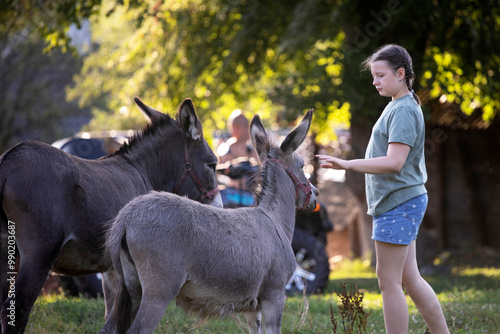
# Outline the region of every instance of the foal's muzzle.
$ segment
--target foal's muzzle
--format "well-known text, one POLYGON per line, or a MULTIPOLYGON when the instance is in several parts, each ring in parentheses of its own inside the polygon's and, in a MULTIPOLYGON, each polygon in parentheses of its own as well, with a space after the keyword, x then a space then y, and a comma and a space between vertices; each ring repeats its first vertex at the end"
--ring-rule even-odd
POLYGON ((318 193, 317 189, 309 182, 305 183, 301 183, 300 181, 293 171, 286 166, 281 160, 269 156, 264 160, 263 164, 269 161, 276 163, 284 168, 287 173, 291 179, 294 185, 296 192, 295 201, 297 201, 299 197, 299 193, 302 192, 306 197, 304 205, 301 207, 304 209, 308 209, 311 207, 314 209, 316 205, 316 197, 318 193), (311 198, 313 199, 311 202, 311 198))
POLYGON ((210 205, 215 207, 222 208, 223 208, 223 203, 222 198, 220 194, 220 192, 219 191, 210 205))

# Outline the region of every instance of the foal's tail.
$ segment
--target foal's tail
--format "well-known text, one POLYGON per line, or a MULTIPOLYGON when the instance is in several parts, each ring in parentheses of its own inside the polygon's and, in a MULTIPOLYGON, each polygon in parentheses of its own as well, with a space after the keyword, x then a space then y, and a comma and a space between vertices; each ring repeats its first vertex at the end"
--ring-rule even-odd
POLYGON ((113 312, 110 316, 113 323, 113 327, 117 329, 118 334, 126 333, 130 326, 133 319, 131 311, 132 307, 132 301, 128 290, 125 284, 124 273, 120 258, 120 254, 123 250, 131 261, 132 261, 126 241, 126 225, 123 220, 120 219, 120 215, 118 215, 107 232, 106 240, 106 251, 109 255, 112 261, 118 283, 114 299, 113 312))

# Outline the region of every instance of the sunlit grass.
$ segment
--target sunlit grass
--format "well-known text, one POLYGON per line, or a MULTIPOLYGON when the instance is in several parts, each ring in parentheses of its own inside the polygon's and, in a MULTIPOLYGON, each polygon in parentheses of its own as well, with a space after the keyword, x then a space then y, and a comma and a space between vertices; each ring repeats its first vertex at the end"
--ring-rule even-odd
POLYGON ((454 267, 452 271, 453 274, 463 276, 472 276, 479 275, 487 277, 493 277, 499 279, 500 279, 500 269, 498 268, 483 268, 461 267, 454 267))
MULTIPOLYGON (((499 333, 500 323, 500 270, 496 268, 477 268, 458 266, 451 269, 452 274, 428 276, 424 277, 434 289, 440 301, 451 332, 456 333, 499 333)), ((383 319, 382 300, 374 269, 367 260, 356 260, 352 261, 344 261, 331 273, 328 291, 340 291, 341 282, 346 282, 351 285, 357 285, 360 291, 364 292, 364 308, 373 312, 368 320, 368 332, 379 333, 385 333, 383 319)), ((409 333, 424 333, 427 327, 411 298, 407 296, 409 315, 409 333)), ((324 297, 333 300, 332 304, 336 306, 335 293, 329 293, 324 297)))
MULTIPOLYGON (((363 294, 363 308, 369 313, 367 333, 385 333, 382 308, 382 300, 374 270, 367 261, 355 260, 341 262, 331 274, 329 283, 324 294, 305 297, 300 295, 287 297, 283 314, 282 333, 288 334, 309 333, 332 333, 330 317, 330 305, 332 305, 335 317, 339 321, 338 298, 337 292, 341 292, 343 282, 347 283, 347 289, 357 287, 363 294)), ((496 268, 481 268, 457 267, 452 269, 452 274, 431 276, 425 277, 436 292, 441 303, 449 326, 452 333, 498 333, 500 326, 500 271, 496 268)), ((104 324, 104 303, 103 299, 89 300, 82 298, 69 298, 54 295, 40 297, 33 309, 26 333, 97 333, 104 324)), ((188 316, 173 303, 168 308, 155 333, 247 333, 244 316, 239 315, 237 322, 230 318, 210 320, 197 328, 198 318, 188 316)), ((407 297, 409 316, 409 333, 424 333, 427 328, 411 299, 407 297)))
POLYGON ((335 266, 330 275, 330 280, 341 279, 353 279, 372 278, 376 278, 376 274, 374 268, 370 264, 369 260, 356 259, 351 261, 345 260, 335 266))
POLYGON ((61 295, 44 295, 39 297, 30 315, 30 320, 25 333, 98 333, 103 324, 102 320, 104 313, 104 302, 102 299, 96 300, 88 300, 84 298, 66 298, 61 295))

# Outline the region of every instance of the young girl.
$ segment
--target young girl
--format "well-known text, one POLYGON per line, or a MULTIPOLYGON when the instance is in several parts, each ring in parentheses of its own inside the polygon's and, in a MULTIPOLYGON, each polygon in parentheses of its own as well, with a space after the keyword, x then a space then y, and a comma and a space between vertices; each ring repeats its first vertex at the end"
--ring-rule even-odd
POLYGON ((433 334, 449 333, 440 304, 432 288, 420 275, 416 259, 416 240, 419 227, 427 207, 427 191, 424 185, 427 179, 424 156, 424 121, 419 99, 412 89, 414 78, 411 58, 403 47, 396 45, 385 45, 364 61, 365 69, 370 69, 373 77, 373 84, 381 96, 392 97, 373 128, 364 159, 346 160, 318 154, 319 159, 327 161, 320 166, 325 168, 342 169, 365 173, 365 183, 368 208, 368 214, 373 215, 373 229, 372 238, 375 242, 376 260, 376 271, 382 295, 384 319, 387 333, 408 333, 408 309, 403 288, 411 297, 433 334))

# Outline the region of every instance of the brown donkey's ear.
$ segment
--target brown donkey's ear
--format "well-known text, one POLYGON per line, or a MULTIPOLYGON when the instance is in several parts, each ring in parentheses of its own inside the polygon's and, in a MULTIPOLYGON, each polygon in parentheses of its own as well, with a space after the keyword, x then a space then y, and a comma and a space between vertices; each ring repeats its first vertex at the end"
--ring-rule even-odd
POLYGON ((191 99, 190 98, 186 98, 179 107, 178 120, 180 124, 181 128, 185 133, 188 138, 195 140, 199 140, 203 138, 203 134, 202 127, 201 123, 197 115, 191 99))
POLYGON ((146 105, 140 98, 136 97, 134 99, 135 102, 146 117, 153 123, 164 117, 165 115, 159 111, 146 105))
POLYGON ((300 145, 306 137, 312 120, 313 110, 314 109, 310 109, 306 114, 299 125, 289 133, 279 148, 284 152, 290 154, 296 150, 300 145))
POLYGON ((255 115, 252 120, 250 127, 250 134, 252 141, 252 143, 256 150, 260 161, 263 162, 270 150, 270 146, 266 131, 259 116, 255 115))

